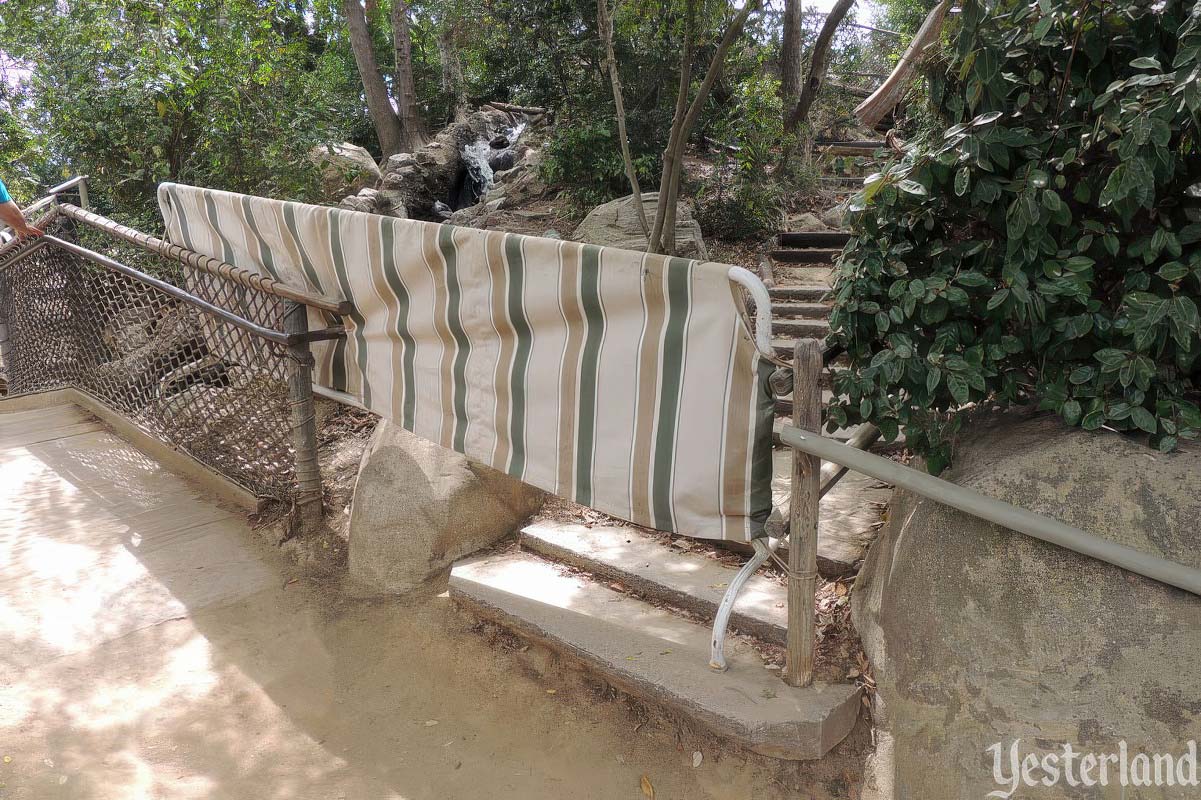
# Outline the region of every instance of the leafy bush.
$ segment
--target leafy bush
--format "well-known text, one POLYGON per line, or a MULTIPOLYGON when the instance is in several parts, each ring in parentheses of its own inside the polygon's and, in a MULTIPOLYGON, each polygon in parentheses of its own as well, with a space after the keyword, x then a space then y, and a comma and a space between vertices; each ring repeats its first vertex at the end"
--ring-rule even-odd
POLYGON ((1197 398, 1201 346, 1198 301, 1201 294, 1201 160, 1198 156, 1198 116, 1201 111, 1201 1, 1189 8, 1179 0, 1154 5, 1132 0, 1101 4, 967 0, 943 69, 931 77, 930 94, 946 128, 912 145, 901 159, 870 180, 851 203, 853 238, 836 272, 833 337, 847 347, 852 368, 838 372, 834 384, 843 398, 829 409, 831 426, 872 420, 892 439, 900 429, 936 472, 947 461, 947 436, 957 426, 954 409, 991 398, 1006 403, 1036 401, 1074 426, 1147 432, 1153 445, 1166 452, 1201 429, 1197 398))
MULTIPOLYGON (((612 199, 631 194, 622 156, 615 121, 609 120, 573 121, 559 124, 544 147, 540 170, 543 178, 549 183, 562 186, 574 203, 586 210, 612 199)), ((662 155, 634 152, 634 162, 643 191, 656 191, 662 155)))
POLYGON ((712 236, 726 240, 740 240, 756 238, 779 229, 782 219, 783 200, 779 187, 772 181, 737 178, 732 186, 720 185, 716 191, 702 197, 697 204, 697 220, 706 236, 712 236))

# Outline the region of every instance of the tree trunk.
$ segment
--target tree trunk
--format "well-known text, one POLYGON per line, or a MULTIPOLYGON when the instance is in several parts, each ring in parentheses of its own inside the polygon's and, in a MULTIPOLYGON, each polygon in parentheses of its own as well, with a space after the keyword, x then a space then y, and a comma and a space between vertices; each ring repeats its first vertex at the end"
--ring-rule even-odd
POLYGON ((818 97, 826 77, 829 54, 834 36, 839 26, 856 0, 837 0, 828 15, 814 44, 810 60, 808 73, 796 105, 785 122, 785 128, 790 131, 807 122, 810 109, 818 97))
MULTIPOLYGON (((695 125, 713 87, 722 71, 727 54, 741 34, 749 16, 760 7, 762 0, 746 0, 745 4, 731 22, 720 42, 696 95, 684 114, 680 114, 687 92, 686 74, 683 68, 681 74, 681 89, 668 146, 665 152, 655 223, 651 238, 650 252, 669 253, 674 250, 676 203, 682 171, 683 152, 692 129, 695 125)), ((686 43, 686 54, 690 59, 690 38, 686 43)), ((695 5, 689 2, 690 18, 695 5)))
POLYGON ((452 100, 453 118, 455 122, 465 121, 468 113, 468 105, 461 61, 455 42, 459 20, 457 16, 447 12, 441 21, 437 42, 441 71, 441 87, 444 95, 452 100))
POLYGON ((401 122, 393 108, 375 54, 363 6, 360 0, 344 0, 344 6, 351 45, 363 86, 369 112, 373 122, 384 158, 401 151, 403 144, 401 122))
POLYGON ((951 5, 951 0, 943 0, 931 10, 893 71, 881 86, 853 111, 863 125, 873 127, 895 108, 906 90, 909 81, 929 46, 938 40, 947 14, 951 5))
POLYGON ((607 0, 597 0, 598 29, 605 48, 605 61, 611 82, 619 137, 626 174, 632 190, 632 199, 639 224, 643 233, 649 240, 650 230, 644 207, 636 169, 633 163, 628 140, 622 90, 612 42, 612 27, 607 8, 607 0))
POLYGON ((405 0, 393 0, 391 18, 395 58, 394 85, 397 114, 402 132, 401 144, 404 149, 412 151, 426 142, 423 120, 417 106, 417 100, 414 86, 411 53, 411 42, 408 21, 409 3, 405 0))
MULTIPOLYGON (((675 173, 676 144, 687 109, 693 52, 692 37, 697 5, 693 0, 687 0, 686 13, 678 90, 672 125, 669 135, 669 140, 664 152, 661 176, 654 223, 648 243, 648 252, 667 253, 667 248, 662 245, 662 235, 667 219, 667 194, 675 173)), ((674 244, 674 231, 670 241, 674 244)))
POLYGON ((803 37, 801 0, 785 0, 782 24, 783 28, 779 59, 781 76, 780 95, 782 102, 785 133, 792 133, 792 128, 788 123, 790 116, 789 111, 794 108, 800 97, 802 69, 802 41, 803 37))

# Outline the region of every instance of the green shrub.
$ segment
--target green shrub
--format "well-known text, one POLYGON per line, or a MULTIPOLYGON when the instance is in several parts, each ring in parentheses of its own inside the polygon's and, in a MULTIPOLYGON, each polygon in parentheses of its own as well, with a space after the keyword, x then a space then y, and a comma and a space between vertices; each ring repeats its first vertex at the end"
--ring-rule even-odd
POLYGON ((847 347, 852 366, 836 375, 835 386, 843 398, 828 411, 831 426, 873 421, 892 439, 900 429, 936 472, 947 461, 946 437, 957 426, 954 410, 974 401, 1035 402, 1076 426, 1147 432, 1153 445, 1166 452, 1201 429, 1197 398, 1201 346, 1198 301, 1201 294, 1201 160, 1198 156, 1198 125, 1201 108, 1201 2, 1188 7, 1178 0, 1156 5, 1130 0, 1096 4, 1063 0, 966 2, 944 64, 930 79, 930 95, 947 128, 914 143, 902 158, 871 179, 851 203, 853 237, 836 272, 833 338, 847 347))
POLYGON ((714 191, 700 198, 697 204, 697 220, 705 235, 732 241, 759 238, 768 233, 773 233, 779 229, 782 221, 783 200, 779 187, 769 180, 736 179, 732 186, 721 185, 714 191))
MULTIPOLYGON (((561 186, 575 204, 586 210, 617 197, 628 195, 631 191, 623 161, 615 122, 612 118, 598 121, 572 121, 559 124, 544 147, 540 171, 544 180, 551 184, 561 186)), ((634 162, 643 192, 654 192, 657 187, 662 156, 634 153, 634 162)))

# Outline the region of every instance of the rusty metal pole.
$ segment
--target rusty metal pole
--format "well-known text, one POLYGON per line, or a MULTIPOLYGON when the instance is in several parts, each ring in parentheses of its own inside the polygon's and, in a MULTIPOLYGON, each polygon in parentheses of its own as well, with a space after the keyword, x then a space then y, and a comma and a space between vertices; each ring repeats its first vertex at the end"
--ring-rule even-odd
MULTIPOLYGON (((312 370, 315 362, 307 341, 300 340, 288 346, 288 390, 294 454, 294 467, 297 492, 295 499, 295 518, 296 533, 301 535, 318 530, 323 522, 323 499, 321 475, 318 461, 315 406, 312 385, 312 370)), ((304 304, 289 300, 283 300, 284 332, 289 335, 308 333, 307 308, 304 304)))
MULTIPOLYGON (((815 648, 815 611, 817 535, 821 460, 794 449, 791 482, 789 550, 787 654, 783 679, 790 685, 800 687, 811 685, 813 679, 815 648)), ((807 339, 796 342, 794 350, 793 426, 816 433, 821 427, 820 377, 823 365, 821 344, 816 340, 807 339)))

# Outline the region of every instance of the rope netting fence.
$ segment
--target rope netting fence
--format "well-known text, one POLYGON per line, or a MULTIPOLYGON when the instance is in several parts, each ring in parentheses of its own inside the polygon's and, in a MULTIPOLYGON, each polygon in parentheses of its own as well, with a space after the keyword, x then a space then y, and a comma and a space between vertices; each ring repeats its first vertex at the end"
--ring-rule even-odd
POLYGON ((48 237, 7 246, 0 254, 0 364, 8 396, 71 388, 85 392, 152 435, 176 447, 261 498, 290 501, 298 494, 295 407, 288 382, 307 367, 287 343, 273 340, 218 313, 221 309, 282 338, 292 301, 188 266, 56 211, 43 222, 48 237), (98 254, 203 302, 196 303, 85 254, 98 254))

